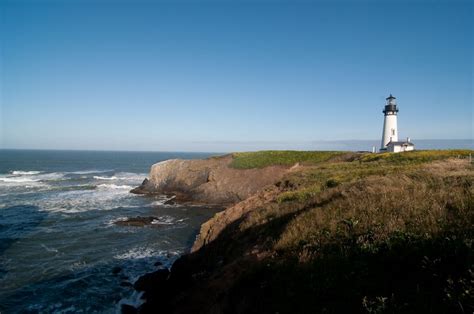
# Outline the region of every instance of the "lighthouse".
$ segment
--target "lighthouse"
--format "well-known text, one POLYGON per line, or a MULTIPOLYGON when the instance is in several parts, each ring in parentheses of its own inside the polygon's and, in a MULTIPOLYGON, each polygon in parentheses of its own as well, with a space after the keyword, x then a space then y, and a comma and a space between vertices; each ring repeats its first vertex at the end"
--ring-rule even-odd
POLYGON ((384 122, 382 138, 381 147, 381 151, 387 150, 387 145, 391 142, 398 142, 397 115, 398 111, 396 103, 396 98, 390 94, 390 96, 386 98, 387 103, 383 111, 384 115, 384 122))
POLYGON ((400 152, 414 150, 414 145, 408 137, 405 141, 398 142, 397 114, 399 110, 397 108, 396 99, 391 93, 390 96, 386 98, 387 102, 383 111, 384 115, 384 121, 382 137, 380 152, 384 152, 386 151, 391 152, 400 152))

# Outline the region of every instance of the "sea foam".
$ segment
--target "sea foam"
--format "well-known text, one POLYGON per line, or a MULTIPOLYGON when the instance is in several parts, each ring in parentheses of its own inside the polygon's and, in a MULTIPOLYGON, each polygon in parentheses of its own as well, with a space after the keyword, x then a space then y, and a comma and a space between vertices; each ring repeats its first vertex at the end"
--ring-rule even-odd
POLYGON ((134 248, 124 253, 120 254, 114 256, 115 259, 123 260, 130 259, 137 259, 148 258, 158 256, 164 252, 160 251, 156 252, 156 251, 150 248, 140 247, 136 248, 134 248))
POLYGON ((114 176, 110 177, 94 176, 93 177, 94 179, 99 180, 115 180, 118 178, 114 176))
POLYGON ((96 187, 100 188, 111 189, 132 189, 133 187, 128 185, 124 185, 106 184, 100 184, 96 187))
POLYGON ((0 182, 13 183, 20 183, 31 182, 35 182, 39 181, 39 179, 35 179, 18 177, 0 177, 0 182))
POLYGON ((42 173, 42 171, 27 171, 15 170, 10 173, 13 175, 34 175, 42 173))

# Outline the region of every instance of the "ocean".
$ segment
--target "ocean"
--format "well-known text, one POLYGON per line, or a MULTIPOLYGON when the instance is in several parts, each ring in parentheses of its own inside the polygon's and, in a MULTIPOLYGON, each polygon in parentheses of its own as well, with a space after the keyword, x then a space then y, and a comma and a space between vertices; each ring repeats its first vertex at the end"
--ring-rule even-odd
POLYGON ((133 282, 141 275, 161 267, 167 267, 191 246, 202 223, 214 215, 217 209, 194 206, 165 205, 165 196, 148 197, 129 193, 130 189, 140 184, 147 175, 151 165, 157 162, 173 158, 191 159, 208 157, 216 154, 199 153, 121 152, 15 150, 0 150, 0 313, 114 313, 119 311, 121 304, 139 305, 140 296, 132 287, 133 282), (151 224, 137 227, 118 225, 114 222, 137 216, 154 217, 151 224))

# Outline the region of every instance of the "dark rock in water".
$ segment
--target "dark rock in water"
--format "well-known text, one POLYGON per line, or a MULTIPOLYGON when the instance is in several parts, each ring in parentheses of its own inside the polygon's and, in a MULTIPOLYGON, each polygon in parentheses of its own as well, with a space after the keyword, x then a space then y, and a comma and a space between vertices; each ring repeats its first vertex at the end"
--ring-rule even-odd
MULTIPOLYGON (((196 283, 196 273, 202 272, 202 269, 191 261, 188 256, 185 255, 174 262, 171 270, 158 270, 157 272, 144 275, 136 282, 135 289, 139 288, 143 289, 144 293, 142 297, 147 301, 143 304, 139 306, 139 313, 156 313, 158 308, 160 313, 173 313, 176 308, 175 297, 182 292, 191 287, 196 283)), ((198 313, 198 311, 192 310, 185 310, 179 313, 198 313)), ((179 304, 179 306, 184 305, 185 309, 189 304, 179 304)))
POLYGON ((154 262, 154 266, 161 266, 164 264, 162 262, 158 261, 155 263, 154 262))
POLYGON ((113 274, 117 274, 121 272, 122 270, 122 268, 118 266, 116 266, 112 268, 112 272, 113 274))
POLYGON ((126 304, 122 304, 121 307, 121 313, 124 314, 134 314, 138 313, 138 310, 134 307, 130 305, 126 304))
POLYGON ((133 218, 129 218, 126 220, 122 220, 114 222, 114 224, 124 226, 134 226, 138 227, 152 224, 152 222, 158 218, 154 217, 144 217, 138 216, 133 218))
POLYGON ((134 287, 136 290, 141 291, 154 291, 160 288, 160 284, 165 282, 167 279, 170 273, 168 269, 161 269, 154 272, 146 274, 142 276, 135 282, 134 287))
POLYGON ((126 281, 122 281, 120 284, 120 286, 125 287, 133 287, 133 286, 130 282, 126 281))
POLYGON ((165 202, 164 201, 164 205, 176 205, 176 203, 174 199, 175 198, 171 199, 170 199, 165 202))
POLYGON ((154 188, 150 182, 147 178, 145 178, 141 185, 131 190, 130 193, 137 194, 154 194, 154 188))

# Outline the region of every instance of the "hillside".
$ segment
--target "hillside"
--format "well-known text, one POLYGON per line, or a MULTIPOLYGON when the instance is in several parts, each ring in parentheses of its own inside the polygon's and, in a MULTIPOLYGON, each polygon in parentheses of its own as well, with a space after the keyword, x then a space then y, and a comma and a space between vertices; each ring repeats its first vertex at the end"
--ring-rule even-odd
POLYGON ((473 191, 474 171, 467 157, 473 151, 451 151, 417 151, 400 154, 364 154, 325 152, 266 152, 234 154, 226 167, 238 171, 244 171, 277 167, 286 169, 278 180, 261 188, 248 198, 227 208, 202 226, 191 253, 177 260, 170 271, 162 270, 142 277, 134 287, 144 291, 147 302, 139 308, 140 312, 187 313, 356 313, 471 313, 474 309, 474 257, 472 247, 474 231, 473 191))

